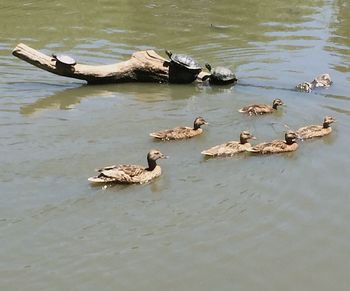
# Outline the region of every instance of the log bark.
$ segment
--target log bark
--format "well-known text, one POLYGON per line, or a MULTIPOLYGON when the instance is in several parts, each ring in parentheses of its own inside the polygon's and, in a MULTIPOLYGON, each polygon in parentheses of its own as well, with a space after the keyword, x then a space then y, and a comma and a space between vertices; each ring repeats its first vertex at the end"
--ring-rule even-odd
POLYGON ((58 75, 83 80, 90 84, 112 83, 135 82, 159 82, 157 83, 169 82, 169 61, 158 55, 155 51, 151 50, 135 52, 129 60, 115 64, 105 65, 86 65, 77 63, 73 67, 69 67, 56 65, 56 60, 51 56, 42 53, 20 42, 15 48, 12 53, 15 56, 39 68, 58 75))

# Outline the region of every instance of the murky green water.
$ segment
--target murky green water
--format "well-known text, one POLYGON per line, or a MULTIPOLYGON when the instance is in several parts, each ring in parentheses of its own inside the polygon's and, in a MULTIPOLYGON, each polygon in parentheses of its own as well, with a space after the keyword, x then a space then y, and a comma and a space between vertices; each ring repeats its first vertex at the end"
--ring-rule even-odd
POLYGON ((0 290, 349 290, 350 214, 349 210, 350 114, 350 3, 346 1, 276 1, 117 1, 73 2, 69 1, 31 2, 2 0, 0 14, 0 164, 0 290), (153 49, 164 56, 164 49, 190 54, 200 62, 230 66, 241 81, 233 88, 190 85, 134 84, 87 86, 78 81, 49 74, 11 56, 11 51, 19 41, 47 53, 58 52, 72 54, 80 63, 105 64, 126 60, 136 50, 153 49), (285 155, 258 157, 241 156, 227 159, 203 160, 200 151, 213 145, 237 138, 240 131, 247 128, 258 137, 257 142, 282 137, 286 125, 292 128, 320 122, 326 114, 337 118, 333 133, 326 138, 301 143, 298 152, 285 155), (94 168, 115 163, 145 163, 145 154, 154 146, 172 158, 160 162, 164 174, 152 184, 139 186, 91 187, 87 181, 94 168), (210 123, 201 137, 183 142, 161 144, 149 138, 148 133, 158 129, 190 124, 197 115, 203 115, 210 123), (278 96, 288 105, 275 115, 259 118, 251 118, 238 114, 237 109, 251 102, 269 102, 278 96), (328 71, 335 84, 329 89, 306 94, 290 90, 298 83, 328 71))

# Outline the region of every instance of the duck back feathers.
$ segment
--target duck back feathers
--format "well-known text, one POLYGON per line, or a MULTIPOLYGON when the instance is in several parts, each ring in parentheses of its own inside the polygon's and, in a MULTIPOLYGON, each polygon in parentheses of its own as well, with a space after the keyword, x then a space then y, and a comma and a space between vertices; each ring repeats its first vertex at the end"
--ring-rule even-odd
POLYGON ((276 109, 277 111, 277 107, 284 104, 281 99, 274 99, 273 102, 272 106, 267 104, 252 104, 244 107, 238 110, 239 112, 243 113, 247 113, 250 115, 256 114, 254 115, 262 114, 273 113, 276 109))
POLYGON ((297 130, 296 133, 300 139, 310 139, 316 137, 321 137, 329 134, 332 132, 332 128, 330 126, 331 123, 335 122, 335 118, 328 116, 326 116, 322 125, 311 125, 302 127, 297 130))
POLYGON ((195 136, 200 135, 203 131, 203 130, 200 125, 209 124, 202 117, 198 117, 194 120, 194 124, 193 127, 184 127, 182 126, 176 127, 172 129, 168 129, 151 133, 150 132, 150 136, 158 139, 165 140, 177 140, 191 138, 195 136))
POLYGON ((96 171, 100 173, 96 176, 88 178, 89 181, 93 183, 109 183, 113 182, 118 183, 140 183, 140 184, 148 182, 155 178, 160 176, 162 171, 160 166, 156 164, 156 159, 161 159, 168 158, 157 150, 153 150, 148 153, 147 159, 148 161, 148 167, 143 166, 139 165, 131 165, 127 164, 115 165, 102 168, 96 171))
POLYGON ((240 141, 230 141, 226 143, 214 146, 214 147, 208 149, 201 152, 201 154, 208 156, 214 157, 219 156, 232 156, 232 155, 247 151, 247 149, 251 148, 251 144, 247 141, 250 139, 255 139, 255 137, 251 135, 248 131, 243 131, 240 135, 240 141))
POLYGON ((297 150, 298 146, 298 145, 295 141, 297 137, 296 133, 292 132, 293 131, 288 131, 285 135, 285 140, 274 140, 270 142, 266 142, 258 144, 247 150, 248 151, 253 153, 266 154, 290 152, 297 150))

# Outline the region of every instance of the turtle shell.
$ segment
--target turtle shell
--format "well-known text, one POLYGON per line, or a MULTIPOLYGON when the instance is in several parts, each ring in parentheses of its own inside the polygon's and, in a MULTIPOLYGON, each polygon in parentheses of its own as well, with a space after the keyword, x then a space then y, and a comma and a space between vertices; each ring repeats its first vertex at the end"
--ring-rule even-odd
POLYGON ((66 65, 73 66, 77 63, 76 62, 72 57, 65 55, 53 55, 54 58, 61 63, 66 65))
POLYGON ((171 52, 167 51, 166 52, 169 57, 171 61, 179 65, 187 68, 191 70, 201 70, 201 65, 197 62, 191 57, 187 55, 181 54, 172 54, 171 52))
POLYGON ((206 66, 209 70, 211 74, 209 78, 209 82, 212 84, 228 84, 233 83, 237 81, 236 75, 229 69, 225 67, 217 67, 212 70, 211 69, 210 65, 207 64, 206 66))

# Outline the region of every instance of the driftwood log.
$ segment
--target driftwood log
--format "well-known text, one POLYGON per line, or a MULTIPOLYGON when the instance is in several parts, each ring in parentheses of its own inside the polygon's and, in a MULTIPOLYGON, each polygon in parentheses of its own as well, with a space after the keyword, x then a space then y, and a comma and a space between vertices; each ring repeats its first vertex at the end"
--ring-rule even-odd
MULTIPOLYGON (((169 82, 169 61, 165 59, 152 50, 142 51, 133 53, 130 59, 126 61, 114 64, 104 65, 86 65, 77 63, 72 68, 56 65, 56 60, 52 57, 42 53, 22 43, 21 43, 16 46, 12 52, 13 55, 39 68, 58 75, 77 79, 84 80, 89 84, 118 83, 131 82, 151 82, 164 83, 169 82)), ((208 74, 203 72, 199 76, 199 81, 204 74, 208 74)))

